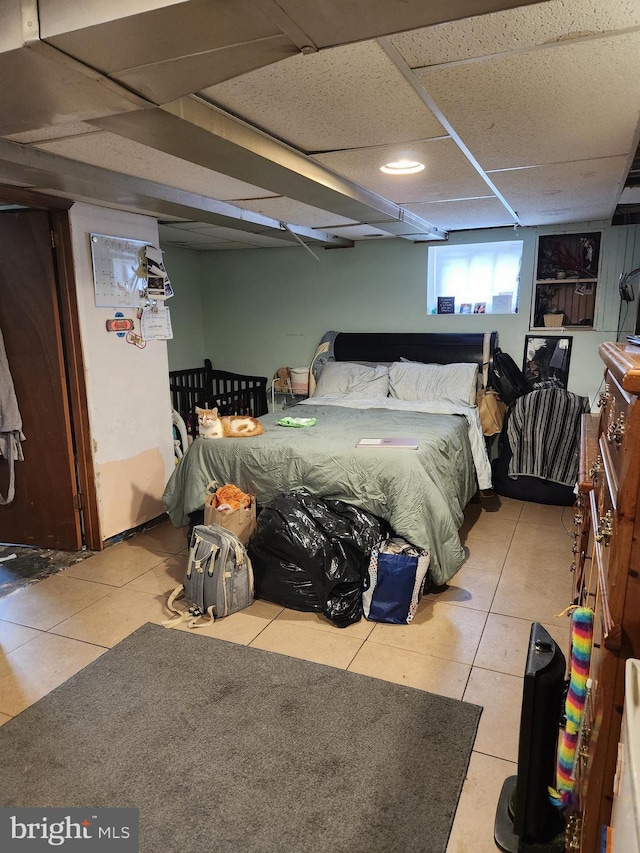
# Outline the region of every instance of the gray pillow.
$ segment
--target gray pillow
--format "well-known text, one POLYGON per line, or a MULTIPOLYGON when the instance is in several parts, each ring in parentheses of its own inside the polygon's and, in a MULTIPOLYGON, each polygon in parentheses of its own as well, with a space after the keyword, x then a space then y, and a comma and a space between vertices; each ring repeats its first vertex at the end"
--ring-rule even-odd
POLYGON ((319 376, 315 393, 316 396, 334 396, 338 395, 361 399, 378 399, 387 397, 389 388, 389 368, 382 365, 369 366, 350 362, 329 361, 324 366, 319 376))
POLYGON ((400 400, 425 402, 426 403, 440 401, 467 406, 476 404, 478 365, 474 363, 434 364, 424 364, 413 362, 395 362, 389 369, 389 395, 400 400))

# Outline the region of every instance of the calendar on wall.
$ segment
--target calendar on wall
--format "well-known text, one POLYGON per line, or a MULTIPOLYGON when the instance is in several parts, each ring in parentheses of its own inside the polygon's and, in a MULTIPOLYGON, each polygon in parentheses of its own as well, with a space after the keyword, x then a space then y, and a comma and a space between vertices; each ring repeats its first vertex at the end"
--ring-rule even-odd
POLYGON ((95 293, 95 303, 97 307, 139 307, 147 294, 147 266, 145 249, 147 245, 146 241, 131 240, 91 233, 90 237, 95 293))

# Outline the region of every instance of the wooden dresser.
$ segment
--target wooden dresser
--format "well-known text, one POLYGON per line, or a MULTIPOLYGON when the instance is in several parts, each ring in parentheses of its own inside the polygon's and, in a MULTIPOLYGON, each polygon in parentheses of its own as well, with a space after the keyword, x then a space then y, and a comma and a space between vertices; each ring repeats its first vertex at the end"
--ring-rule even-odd
POLYGON ((591 684, 585 716, 577 770, 578 816, 569 823, 565 850, 592 853, 600 851, 602 827, 609 825, 623 706, 625 660, 630 657, 640 657, 640 348, 621 343, 604 343, 599 352, 605 366, 605 385, 599 401, 600 415, 583 415, 582 426, 576 544, 574 548, 574 602, 595 609, 594 640, 590 672, 591 684))

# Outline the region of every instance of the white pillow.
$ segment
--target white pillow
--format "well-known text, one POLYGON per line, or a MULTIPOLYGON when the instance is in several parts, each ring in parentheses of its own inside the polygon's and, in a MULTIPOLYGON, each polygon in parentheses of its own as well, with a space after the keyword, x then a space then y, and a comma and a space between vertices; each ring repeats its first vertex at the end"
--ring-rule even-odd
POLYGON ((366 399, 372 399, 387 398, 389 386, 389 368, 382 365, 369 366, 348 362, 329 361, 323 367, 318 379, 315 396, 326 396, 345 395, 353 398, 366 399))
POLYGON ((413 362, 394 362, 389 369, 389 390, 390 396, 400 400, 426 402, 443 401, 458 405, 470 406, 476 404, 478 365, 474 363, 456 363, 444 365, 434 364, 424 364, 413 362))

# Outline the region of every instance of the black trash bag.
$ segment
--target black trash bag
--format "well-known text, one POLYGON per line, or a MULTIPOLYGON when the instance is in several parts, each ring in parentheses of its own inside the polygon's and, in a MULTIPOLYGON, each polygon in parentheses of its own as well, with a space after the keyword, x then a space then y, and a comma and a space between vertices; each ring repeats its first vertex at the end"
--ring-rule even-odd
POLYGON ((384 522, 363 510, 340 501, 319 499, 303 489, 294 489, 279 495, 270 506, 263 508, 257 518, 257 529, 249 541, 247 548, 253 566, 256 596, 293 609, 322 613, 339 628, 359 621, 362 615, 362 593, 371 551, 377 542, 388 536, 389 531, 384 522))

